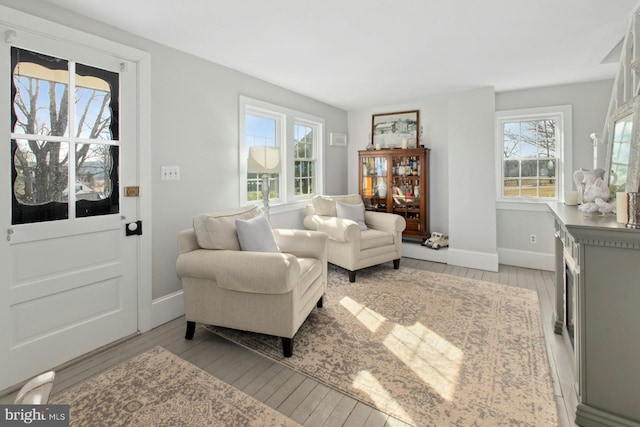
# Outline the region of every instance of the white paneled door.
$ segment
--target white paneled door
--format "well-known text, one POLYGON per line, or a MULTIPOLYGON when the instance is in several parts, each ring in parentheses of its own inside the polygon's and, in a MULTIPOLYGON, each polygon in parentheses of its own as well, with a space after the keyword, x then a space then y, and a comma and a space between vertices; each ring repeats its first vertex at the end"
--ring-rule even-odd
POLYGON ((137 331, 138 235, 126 232, 127 226, 138 219, 138 197, 124 197, 125 186, 137 186, 136 111, 136 64, 56 39, 0 27, 7 37, 0 58, 1 104, 0 109, 4 147, 0 152, 0 221, 4 226, 0 249, 0 390, 137 331))

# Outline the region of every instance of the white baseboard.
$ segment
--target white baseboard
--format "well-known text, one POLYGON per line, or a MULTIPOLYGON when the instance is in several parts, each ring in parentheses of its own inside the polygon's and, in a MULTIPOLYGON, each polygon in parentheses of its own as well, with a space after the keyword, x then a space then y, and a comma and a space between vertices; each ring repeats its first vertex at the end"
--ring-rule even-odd
POLYGON ((442 263, 448 263, 448 248, 443 248, 437 250, 422 246, 420 242, 411 242, 403 241, 402 246, 402 256, 410 258, 442 263))
POLYGON ((498 256, 500 264, 536 269, 550 271, 555 271, 555 258, 554 254, 527 251, 503 248, 498 248, 498 256))
POLYGON ((496 272, 498 271, 498 257, 497 253, 485 253, 465 250, 455 249, 450 247, 448 250, 448 264, 458 266, 496 272))
POLYGON ((184 314, 183 291, 181 290, 152 301, 151 318, 151 327, 154 328, 179 317, 184 314))

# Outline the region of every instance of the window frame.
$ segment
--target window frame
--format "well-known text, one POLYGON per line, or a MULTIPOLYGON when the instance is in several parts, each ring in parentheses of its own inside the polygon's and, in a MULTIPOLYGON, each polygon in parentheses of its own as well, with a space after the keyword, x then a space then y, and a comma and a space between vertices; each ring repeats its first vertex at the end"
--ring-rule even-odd
POLYGON ((292 156, 293 160, 292 175, 292 189, 291 198, 294 200, 298 200, 302 199, 306 200, 311 196, 318 194, 316 178, 318 171, 318 147, 320 144, 320 139, 322 128, 320 124, 315 121, 308 120, 300 117, 295 117, 292 125, 294 130, 292 139, 293 143, 292 156), (304 177, 297 178, 295 174, 295 161, 308 162, 313 163, 313 168, 315 175, 311 174, 313 192, 309 195, 302 194, 296 196, 295 191, 296 179, 308 178, 304 177), (300 158, 296 157, 295 142, 295 126, 302 126, 312 128, 313 132, 312 151, 311 157, 300 158))
POLYGON ((503 203, 502 207, 520 203, 530 206, 550 202, 563 200, 566 185, 571 183, 571 179, 566 179, 573 174, 572 161, 572 105, 559 105, 555 106, 498 111, 495 115, 495 142, 496 170, 496 199, 499 207, 503 203), (531 197, 504 197, 504 124, 511 122, 531 121, 553 119, 557 121, 556 150, 556 170, 557 190, 555 198, 531 197))
POLYGON ((239 97, 239 195, 240 205, 254 204, 262 206, 262 199, 253 201, 247 199, 247 165, 248 149, 245 132, 247 114, 253 114, 264 117, 277 118, 281 121, 276 124, 276 146, 281 147, 281 158, 282 170, 280 178, 279 198, 269 199, 270 207, 279 207, 307 203, 315 194, 323 194, 324 187, 323 164, 325 124, 325 119, 285 107, 244 96, 239 97), (294 126, 297 124, 314 127, 314 145, 313 149, 315 165, 314 192, 308 195, 295 195, 295 155, 294 126))

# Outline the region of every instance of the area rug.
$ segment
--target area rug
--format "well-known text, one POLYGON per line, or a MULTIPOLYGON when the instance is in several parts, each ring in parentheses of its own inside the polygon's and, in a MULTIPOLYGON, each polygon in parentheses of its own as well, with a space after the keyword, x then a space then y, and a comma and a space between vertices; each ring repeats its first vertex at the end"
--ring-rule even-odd
POLYGON ((403 267, 399 270, 381 266, 359 271, 356 283, 349 283, 345 270, 330 267, 328 288, 323 308, 314 309, 295 337, 293 357, 283 358, 280 340, 276 337, 210 326, 215 333, 263 354, 409 424, 419 426, 558 426, 558 416, 540 317, 537 292, 529 290, 403 267))
POLYGON ((300 426, 296 422, 184 360, 161 347, 157 347, 56 396, 49 403, 70 405, 70 426, 199 426, 300 426))

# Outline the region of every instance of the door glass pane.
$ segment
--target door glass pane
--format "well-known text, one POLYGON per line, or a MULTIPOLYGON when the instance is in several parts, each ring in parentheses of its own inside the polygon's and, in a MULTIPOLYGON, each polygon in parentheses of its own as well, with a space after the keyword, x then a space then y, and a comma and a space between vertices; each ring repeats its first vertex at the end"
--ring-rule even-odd
POLYGON ((118 160, 119 150, 118 146, 102 144, 78 144, 76 151, 76 181, 75 185, 76 203, 76 217, 83 217, 110 214, 115 214, 119 212, 118 160))
POLYGON ((102 200, 108 198, 112 193, 112 186, 111 177, 114 163, 109 145, 101 144, 78 144, 76 152, 76 182, 75 191, 77 200, 102 200))
POLYGON ((80 138, 110 140, 118 140, 118 74, 104 70, 76 63, 76 83, 75 92, 76 114, 76 136, 80 138))
POLYGON ((19 224, 64 219, 68 218, 68 209, 67 205, 68 193, 68 162, 69 144, 60 142, 29 140, 12 140, 12 180, 13 192, 12 224, 19 224))
POLYGON ((12 47, 11 51, 12 69, 12 124, 11 128, 14 133, 37 135, 67 136, 68 118, 68 84, 69 78, 68 61, 29 51, 12 47))

